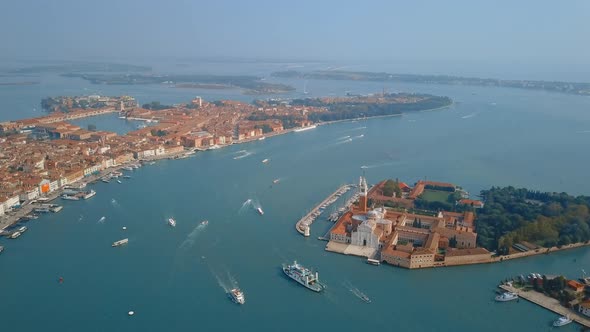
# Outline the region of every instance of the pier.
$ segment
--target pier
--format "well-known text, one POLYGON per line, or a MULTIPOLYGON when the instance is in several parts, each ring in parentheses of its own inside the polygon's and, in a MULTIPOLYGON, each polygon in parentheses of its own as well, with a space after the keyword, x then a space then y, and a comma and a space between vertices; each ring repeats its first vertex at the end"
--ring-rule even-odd
POLYGON ((530 291, 521 291, 514 287, 507 284, 503 284, 498 287, 506 291, 516 293, 521 298, 545 308, 546 309, 554 312, 562 316, 568 316, 574 321, 586 327, 590 327, 590 318, 583 315, 576 311, 567 308, 561 305, 558 300, 550 297, 538 292, 532 290, 530 291))
POLYGON ((307 214, 299 220, 296 224, 296 230, 301 234, 305 236, 305 229, 311 225, 317 216, 322 213, 318 210, 325 208, 336 201, 340 195, 344 194, 349 190, 355 186, 351 184, 345 184, 339 188, 325 199, 316 206, 307 214))

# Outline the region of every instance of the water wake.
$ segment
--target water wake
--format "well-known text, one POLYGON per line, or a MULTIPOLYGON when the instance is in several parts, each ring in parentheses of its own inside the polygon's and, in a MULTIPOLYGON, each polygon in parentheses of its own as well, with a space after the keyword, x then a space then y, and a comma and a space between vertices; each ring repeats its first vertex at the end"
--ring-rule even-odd
POLYGON ((364 136, 364 134, 363 134, 356 136, 352 137, 352 139, 357 139, 365 137, 364 136))
POLYGON ((461 119, 466 119, 471 118, 477 115, 479 113, 472 113, 461 117, 461 119))
POLYGON ((235 160, 238 160, 249 156, 253 154, 253 152, 250 152, 246 150, 242 150, 237 152, 240 154, 232 158, 235 160))
POLYGON ((115 207, 119 207, 119 205, 116 199, 112 198, 114 199, 111 199, 111 204, 115 207))
POLYGON ((179 249, 184 250, 190 249, 195 243, 197 238, 201 232, 205 229, 206 225, 202 224, 198 224, 187 236, 185 240, 183 241, 179 247, 179 249))
POLYGON ((345 136, 338 138, 338 140, 343 140, 347 139, 351 137, 352 136, 349 135, 345 136))
POLYGON ((365 294, 360 290, 349 282, 344 280, 343 285, 346 288, 354 295, 358 298, 365 302, 370 303, 371 301, 367 295, 365 294))

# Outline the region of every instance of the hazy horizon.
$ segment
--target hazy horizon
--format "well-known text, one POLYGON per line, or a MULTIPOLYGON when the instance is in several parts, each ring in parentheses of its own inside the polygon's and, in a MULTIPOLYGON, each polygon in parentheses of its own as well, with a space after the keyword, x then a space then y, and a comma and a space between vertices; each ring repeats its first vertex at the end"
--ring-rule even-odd
POLYGON ((25 0, 0 4, 0 34, 4 48, 0 58, 27 61, 39 60, 139 62, 155 62, 161 59, 214 60, 223 59, 290 62, 328 62, 357 63, 363 66, 393 63, 398 72, 409 72, 457 75, 482 75, 511 78, 558 80, 570 77, 577 81, 590 81, 590 46, 579 37, 590 34, 590 2, 581 0, 564 2, 523 0, 518 2, 500 1, 486 3, 466 1, 437 2, 433 1, 407 2, 376 1, 358 2, 324 1, 317 3, 305 0, 280 4, 269 0, 259 0, 245 3, 228 1, 174 1, 167 3, 134 0, 121 2, 110 0, 98 2, 66 0, 53 2, 25 0))

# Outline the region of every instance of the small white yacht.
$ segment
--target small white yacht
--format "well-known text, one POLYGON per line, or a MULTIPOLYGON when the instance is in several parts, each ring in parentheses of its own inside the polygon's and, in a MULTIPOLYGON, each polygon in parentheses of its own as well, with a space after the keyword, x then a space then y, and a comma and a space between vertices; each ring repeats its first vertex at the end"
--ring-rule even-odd
POLYGON ((112 247, 116 247, 124 245, 128 243, 128 238, 126 238, 121 240, 115 241, 112 245, 112 247))
POLYGON ((238 288, 233 288, 229 293, 230 296, 235 303, 240 304, 244 304, 245 302, 245 297, 243 292, 238 288))
POLYGON ((176 221, 172 218, 168 218, 167 223, 168 221, 168 223, 171 227, 175 227, 176 225, 176 221))
POLYGON ((518 295, 514 293, 510 292, 505 292, 495 297, 495 300, 499 302, 505 302, 514 300, 518 299, 518 295))
POLYGON ((553 322, 553 326, 556 327, 560 327, 568 324, 572 322, 572 320, 569 316, 565 315, 567 316, 562 316, 553 322))
POLYGON ((263 210, 259 207, 258 206, 257 211, 260 215, 264 215, 264 214, 263 210))
POLYGON ((262 163, 268 163, 269 161, 269 159, 266 159, 262 160, 262 163))

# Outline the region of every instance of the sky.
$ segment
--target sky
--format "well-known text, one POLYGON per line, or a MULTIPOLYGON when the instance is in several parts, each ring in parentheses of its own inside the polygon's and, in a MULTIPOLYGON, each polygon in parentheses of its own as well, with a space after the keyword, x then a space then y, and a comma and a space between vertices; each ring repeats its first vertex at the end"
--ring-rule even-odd
POLYGON ((44 57, 54 59, 72 59, 93 57, 236 57, 273 59, 344 60, 392 60, 443 61, 486 63, 569 64, 575 66, 590 66, 590 0, 511 0, 477 1, 365 0, 361 1, 303 0, 233 0, 195 1, 125 0, 102 0, 98 1, 76 0, 2 0, 0 4, 0 57, 44 57))

